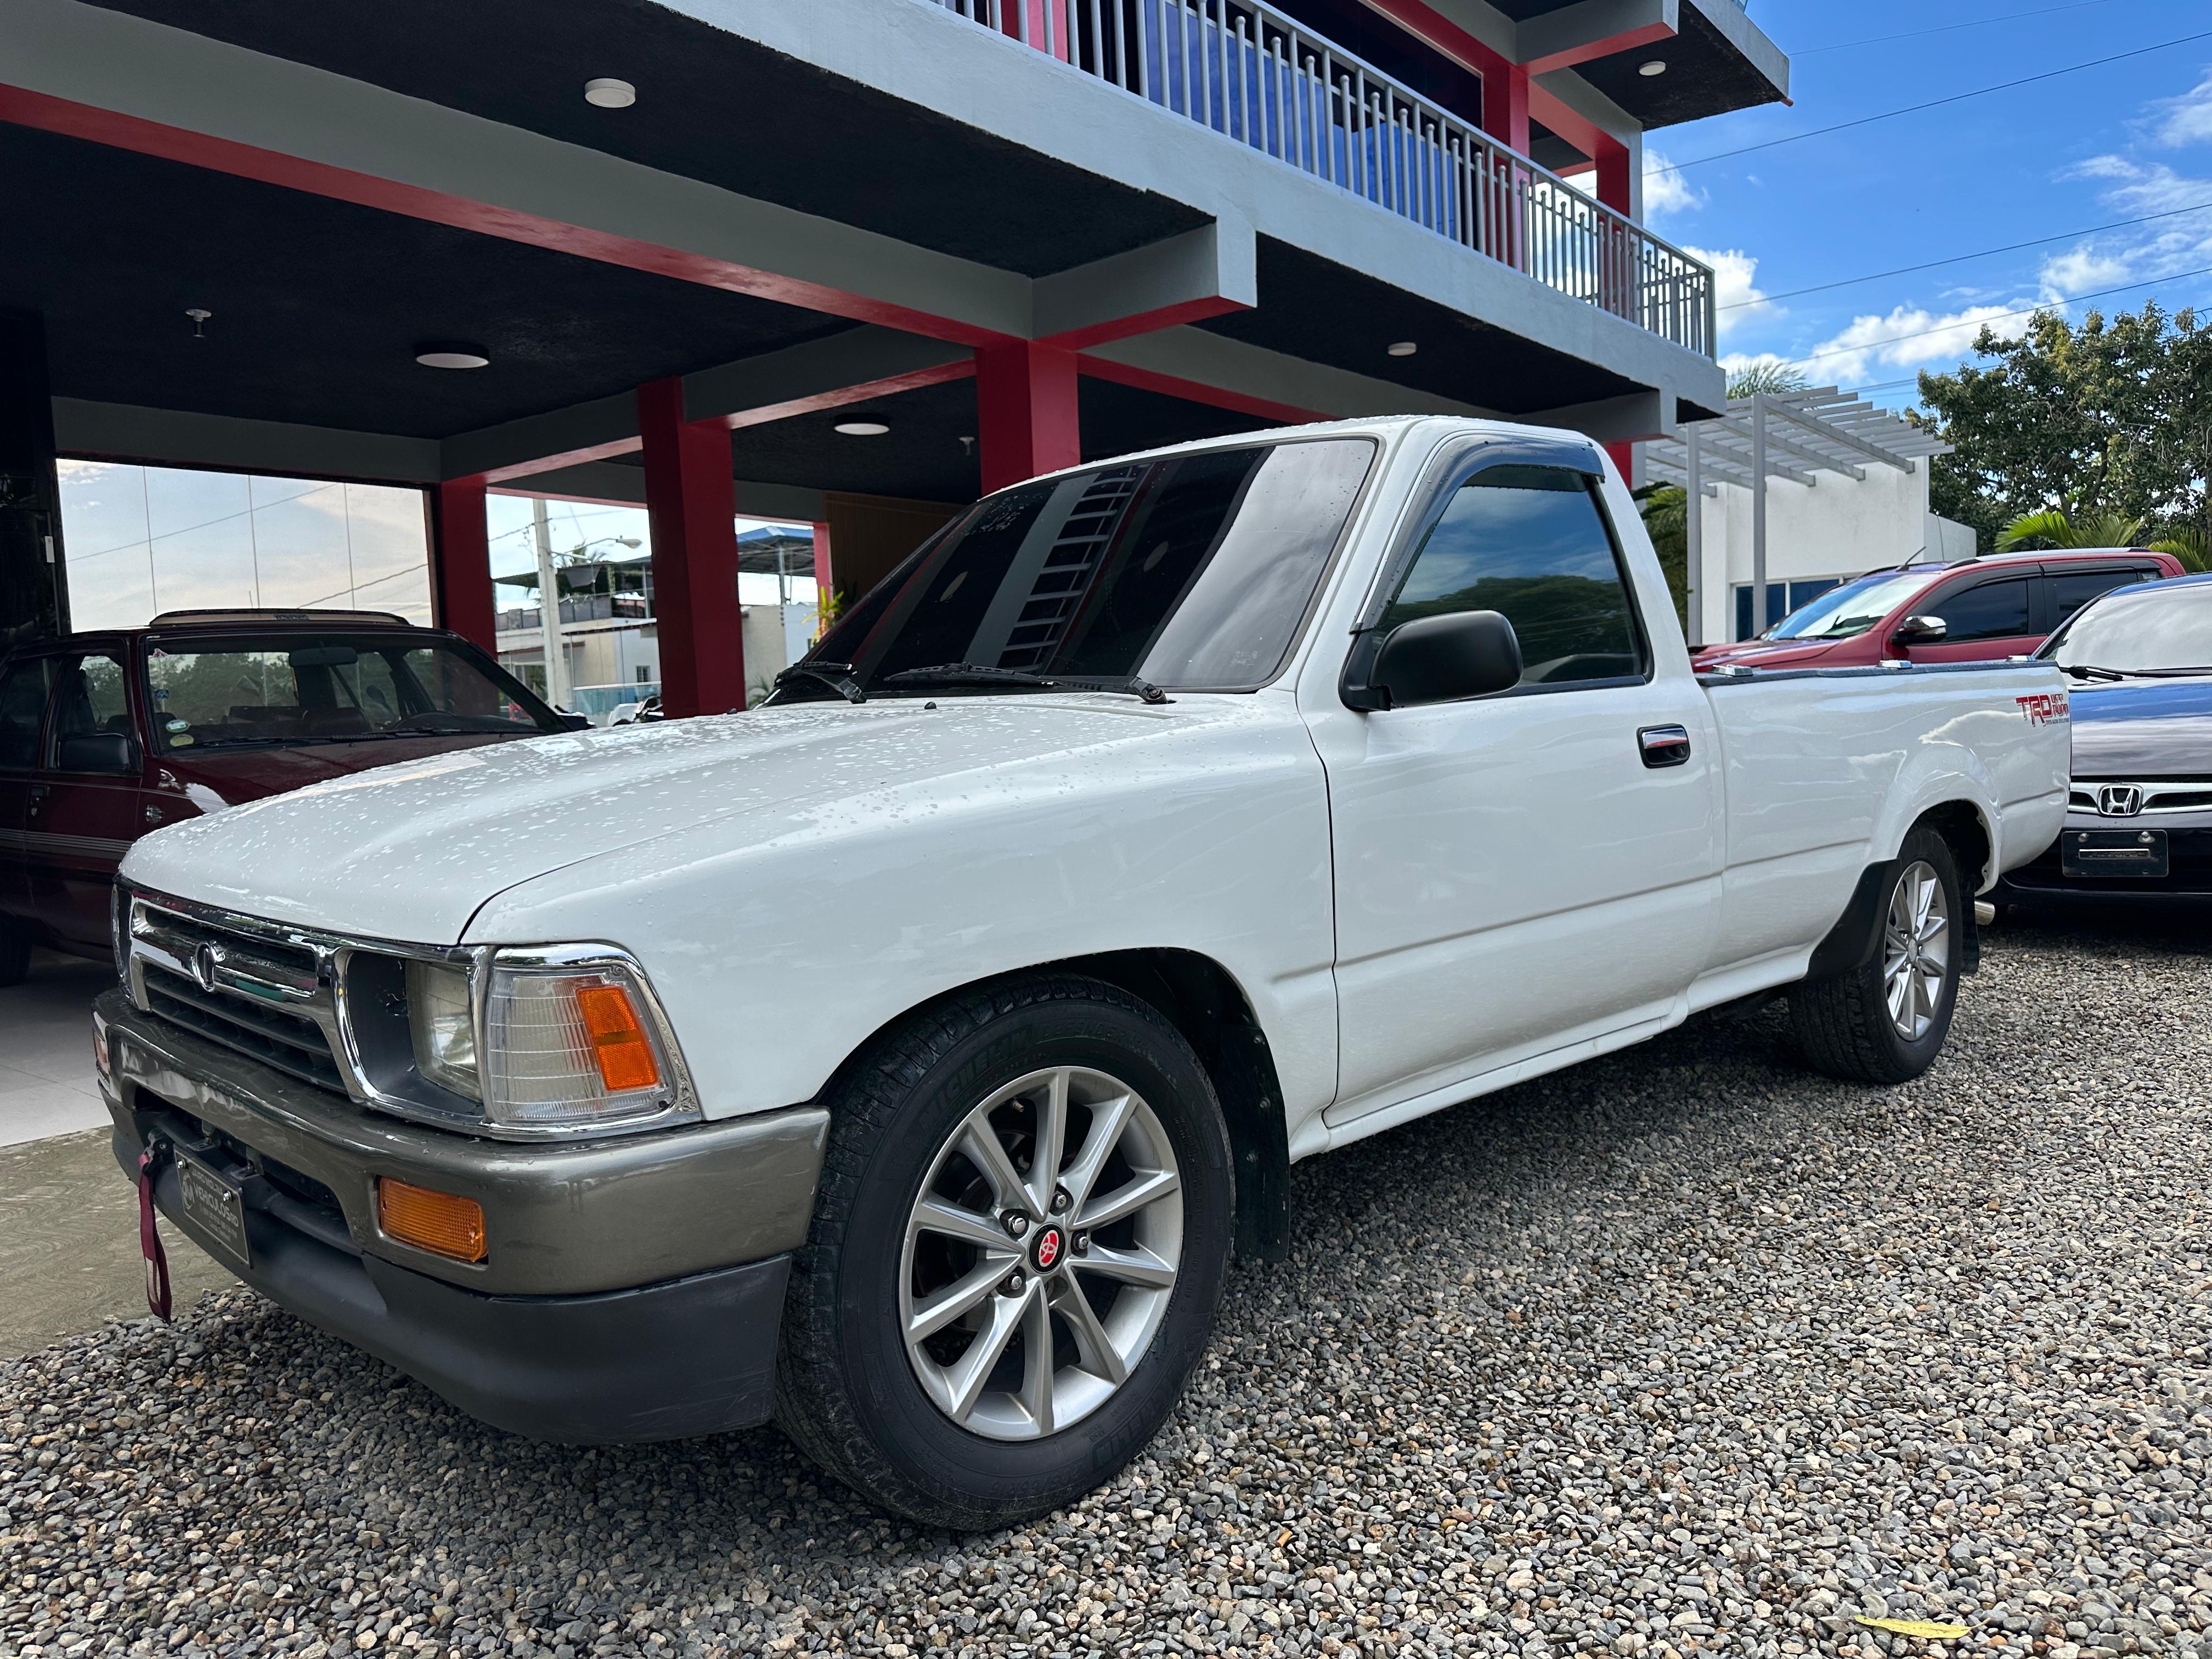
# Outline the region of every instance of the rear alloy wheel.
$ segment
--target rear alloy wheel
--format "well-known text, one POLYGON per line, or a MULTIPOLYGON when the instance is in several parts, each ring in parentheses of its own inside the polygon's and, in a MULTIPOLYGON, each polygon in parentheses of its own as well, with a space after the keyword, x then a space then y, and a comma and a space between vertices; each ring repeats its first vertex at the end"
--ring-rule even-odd
POLYGON ((1152 1006, 1101 981, 1057 973, 1027 976, 938 1005, 883 1039, 830 1095, 831 1126, 812 1234, 795 1261, 779 1355, 778 1419, 814 1459, 881 1506, 925 1522, 966 1529, 1006 1525, 1060 1508, 1109 1479, 1157 1432, 1209 1338, 1233 1231, 1234 1175, 1226 1130, 1208 1077, 1176 1029, 1152 1006))
POLYGON ((1852 1080, 1894 1085, 1923 1074, 1940 1052, 1954 1011, 1962 963, 1958 925, 1963 901, 1956 863, 1948 843, 1924 825, 1909 834, 1886 883, 1879 939, 1869 958, 1842 972, 1802 982, 1790 992, 1793 1026, 1809 1063, 1819 1072, 1852 1080))

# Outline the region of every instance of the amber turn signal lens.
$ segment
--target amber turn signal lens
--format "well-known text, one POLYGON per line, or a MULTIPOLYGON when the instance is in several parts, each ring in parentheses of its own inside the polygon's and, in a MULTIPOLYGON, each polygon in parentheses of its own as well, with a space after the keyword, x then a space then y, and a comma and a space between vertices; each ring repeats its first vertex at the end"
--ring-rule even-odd
POLYGON ((627 991, 620 985, 606 984, 580 988, 576 994, 579 1012, 593 1048, 598 1069, 606 1089, 611 1093, 656 1086, 660 1079, 657 1058, 627 991))
POLYGON ((476 1200, 383 1176, 377 1179, 378 1224, 390 1238, 442 1255, 467 1262, 481 1262, 488 1255, 483 1211, 476 1200))

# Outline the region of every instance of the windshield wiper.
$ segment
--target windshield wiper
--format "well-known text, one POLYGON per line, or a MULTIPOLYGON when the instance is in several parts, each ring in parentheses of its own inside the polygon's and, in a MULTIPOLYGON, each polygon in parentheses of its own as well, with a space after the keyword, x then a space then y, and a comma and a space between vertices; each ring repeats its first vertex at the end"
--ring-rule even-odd
POLYGON ((2118 681, 2130 678, 2126 672, 2094 665, 2076 664, 2062 665, 2062 671, 2071 678, 2118 681))
POLYGON ((960 662, 918 667, 885 675, 878 683, 884 686, 904 684, 1000 684, 1052 689, 1060 682, 1028 672, 960 662))
POLYGON ((885 686, 898 684, 1000 684, 1026 687, 1119 692, 1135 696, 1146 703, 1164 703, 1170 701, 1164 691, 1136 675, 1118 677, 1082 676, 1051 678, 1027 672, 965 663, 955 663, 915 668, 885 676, 879 684, 885 686))
POLYGON ((1065 682, 1080 689, 1127 693, 1137 696, 1146 704, 1165 704, 1171 701, 1162 689, 1139 676, 1092 678, 1079 677, 1065 682))
POLYGON ((815 660, 791 665, 777 673, 772 684, 778 690, 793 678, 809 678, 828 686, 850 704, 860 704, 867 700, 866 694, 853 678, 854 665, 851 664, 815 660))

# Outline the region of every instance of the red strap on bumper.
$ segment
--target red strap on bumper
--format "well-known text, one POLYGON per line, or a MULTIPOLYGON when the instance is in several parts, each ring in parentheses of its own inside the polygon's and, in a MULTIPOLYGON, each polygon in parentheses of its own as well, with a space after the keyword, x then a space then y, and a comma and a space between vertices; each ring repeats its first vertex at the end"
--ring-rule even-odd
POLYGON ((160 1158, 151 1147, 143 1152, 138 1164, 137 1183, 140 1241, 144 1264, 146 1296, 150 1313, 167 1323, 172 1317, 172 1297, 166 1254, 159 1235, 154 1197, 154 1182, 160 1158))

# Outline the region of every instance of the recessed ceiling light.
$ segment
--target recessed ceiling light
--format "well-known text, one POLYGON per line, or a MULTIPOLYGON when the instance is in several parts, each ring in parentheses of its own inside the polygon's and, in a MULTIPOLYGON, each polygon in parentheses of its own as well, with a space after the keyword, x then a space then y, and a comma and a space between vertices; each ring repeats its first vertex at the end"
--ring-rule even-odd
POLYGON ((442 369, 478 369, 488 366, 490 359, 481 347, 472 343, 453 342, 429 342, 416 347, 416 360, 419 365, 442 369))
POLYGON ((1415 355, 1419 349, 1418 343, 1411 341, 1401 341, 1389 344, 1387 348, 1387 355, 1395 358, 1409 357, 1415 355))
POLYGON ((1656 76, 1664 73, 1668 66, 1663 60, 1654 59, 1646 61, 1639 65, 1638 71, 1639 75, 1647 77, 1656 76))
POLYGON ((858 420, 836 423, 835 429, 839 434, 854 436, 875 436, 886 434, 890 430, 889 425, 879 422, 868 420, 858 420))
POLYGON ((605 77, 590 80, 585 84, 584 97, 587 102, 598 107, 612 109, 630 107, 636 102, 636 90, 633 83, 617 78, 605 77))

